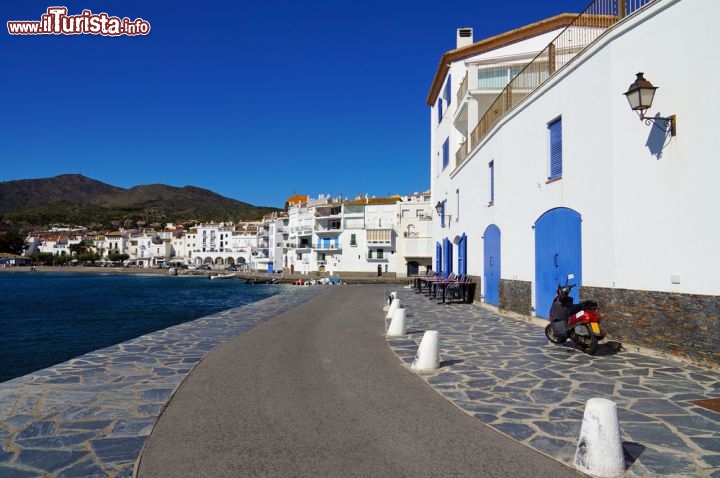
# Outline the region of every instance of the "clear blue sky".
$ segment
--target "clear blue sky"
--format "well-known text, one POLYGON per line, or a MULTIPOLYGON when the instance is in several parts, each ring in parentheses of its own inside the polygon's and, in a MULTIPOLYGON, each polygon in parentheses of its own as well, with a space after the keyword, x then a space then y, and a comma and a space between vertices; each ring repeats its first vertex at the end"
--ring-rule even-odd
POLYGON ((0 62, 0 181, 49 177, 74 172, 122 188, 145 184, 194 185, 255 205, 281 207, 291 194, 373 195, 404 194, 429 188, 429 112, 425 100, 442 52, 455 48, 456 27, 473 27, 475 41, 561 13, 580 13, 590 0, 522 0, 513 2, 344 0, 220 1, 102 0, 67 1, 7 0, 1 5, 0 62), (6 21, 40 20, 49 6, 66 6, 70 15, 80 15, 84 9, 132 20, 142 18, 151 24, 148 36, 52 35, 9 35, 6 21))

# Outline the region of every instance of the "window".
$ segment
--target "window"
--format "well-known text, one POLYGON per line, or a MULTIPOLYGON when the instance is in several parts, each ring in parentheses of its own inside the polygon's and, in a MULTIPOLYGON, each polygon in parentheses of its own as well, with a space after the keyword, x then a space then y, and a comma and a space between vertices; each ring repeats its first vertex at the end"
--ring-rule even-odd
POLYGON ((562 127, 561 118, 559 118, 548 124, 550 144, 550 174, 548 179, 558 179, 562 177, 562 127))
POLYGON ((494 160, 489 162, 489 181, 490 179, 489 191, 490 195, 489 200, 489 205, 493 205, 494 203, 494 160))
POLYGON ((448 106, 451 102, 451 76, 449 73, 448 76, 445 87, 445 100, 448 106))
POLYGON ((444 170, 449 164, 449 139, 448 137, 443 144, 442 149, 442 169, 444 170))
POLYGON ((352 233, 350 239, 350 246, 355 247, 357 246, 356 238, 356 234, 352 233))
POLYGON ((383 249, 377 249, 377 257, 378 259, 382 259, 383 257, 383 249))

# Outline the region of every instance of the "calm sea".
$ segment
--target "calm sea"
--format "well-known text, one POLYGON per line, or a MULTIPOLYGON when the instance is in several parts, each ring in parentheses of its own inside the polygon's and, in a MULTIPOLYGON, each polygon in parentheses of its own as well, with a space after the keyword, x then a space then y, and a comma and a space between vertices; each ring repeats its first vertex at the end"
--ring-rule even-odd
POLYGON ((0 382, 5 381, 144 334, 212 314, 219 311, 248 304, 279 293, 283 287, 279 285, 248 285, 240 280, 210 280, 202 276, 126 275, 111 274, 18 272, 14 273, 0 273, 0 382))

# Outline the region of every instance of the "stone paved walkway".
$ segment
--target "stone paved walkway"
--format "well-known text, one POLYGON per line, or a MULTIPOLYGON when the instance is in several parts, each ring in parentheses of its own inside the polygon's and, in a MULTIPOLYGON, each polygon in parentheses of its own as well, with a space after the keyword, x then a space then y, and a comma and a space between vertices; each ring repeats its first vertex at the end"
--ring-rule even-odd
POLYGON ((0 474, 3 478, 52 476, 65 477, 90 476, 108 476, 131 477, 136 460, 159 415, 174 392, 194 366, 216 345, 310 299, 323 291, 323 287, 288 287, 287 291, 259 302, 229 310, 150 334, 121 344, 97 351, 35 373, 0 384, 0 474))
POLYGON ((624 476, 646 476, 720 477, 720 414, 693 404, 693 400, 720 398, 720 371, 623 351, 618 352, 608 346, 602 346, 596 356, 590 356, 567 345, 549 345, 541 327, 533 323, 496 314, 480 306, 463 304, 443 305, 407 289, 387 287, 388 292, 394 290, 406 308, 407 337, 388 338, 389 345, 406 364, 412 363, 425 330, 438 330, 442 367, 435 372, 420 374, 428 384, 468 414, 534 449, 572 466, 586 401, 594 397, 608 398, 616 403, 628 468, 624 476))

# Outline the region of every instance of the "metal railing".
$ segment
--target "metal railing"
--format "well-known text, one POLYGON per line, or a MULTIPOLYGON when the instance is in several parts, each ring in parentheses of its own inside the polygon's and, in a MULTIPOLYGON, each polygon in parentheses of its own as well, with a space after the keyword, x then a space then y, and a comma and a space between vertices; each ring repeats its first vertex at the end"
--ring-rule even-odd
MULTIPOLYGON (((556 72, 567 64, 611 26, 626 16, 657 0, 595 0, 542 51, 511 80, 481 118, 470 136, 470 143, 463 159, 487 134, 490 129, 511 109, 536 89, 556 72)), ((465 148, 461 147, 458 154, 465 148)))

